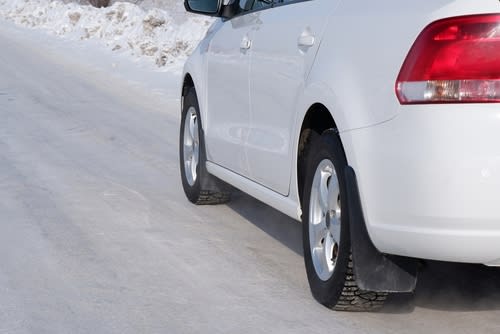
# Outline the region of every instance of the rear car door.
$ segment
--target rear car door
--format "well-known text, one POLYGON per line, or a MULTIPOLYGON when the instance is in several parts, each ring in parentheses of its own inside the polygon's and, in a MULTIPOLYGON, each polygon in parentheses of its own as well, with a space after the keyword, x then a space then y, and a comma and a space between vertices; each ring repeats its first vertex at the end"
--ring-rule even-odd
POLYGON ((258 12, 259 18, 254 27, 251 50, 250 77, 250 126, 246 146, 251 179, 283 195, 288 195, 292 167, 293 141, 292 129, 295 121, 297 99, 301 94, 319 46, 328 19, 335 8, 339 0, 322 0, 288 1, 284 0, 274 4, 273 8, 258 12))

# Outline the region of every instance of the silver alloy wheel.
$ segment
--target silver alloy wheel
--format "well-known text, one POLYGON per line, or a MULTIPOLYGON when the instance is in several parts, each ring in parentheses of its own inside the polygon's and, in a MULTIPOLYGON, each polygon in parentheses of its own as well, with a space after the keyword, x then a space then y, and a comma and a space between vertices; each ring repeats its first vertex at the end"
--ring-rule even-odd
POLYGON ((187 112, 186 117, 184 123, 183 156, 184 160, 184 169, 187 181, 190 186, 193 186, 196 181, 197 177, 197 168, 199 161, 199 130, 198 119, 195 107, 190 107, 187 112))
POLYGON ((316 273, 321 280, 326 281, 332 277, 336 262, 340 245, 341 225, 341 214, 340 187, 333 163, 328 158, 321 161, 316 170, 312 184, 309 213, 309 240, 312 260, 316 273))

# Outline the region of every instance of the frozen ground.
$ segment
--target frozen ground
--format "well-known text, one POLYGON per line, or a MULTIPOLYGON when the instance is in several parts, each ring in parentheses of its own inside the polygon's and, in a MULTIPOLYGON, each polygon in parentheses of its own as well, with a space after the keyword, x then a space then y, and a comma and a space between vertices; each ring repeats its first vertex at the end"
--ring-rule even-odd
POLYGON ((317 304, 309 294, 302 257, 300 225, 272 209, 242 194, 237 194, 231 204, 213 207, 197 207, 189 204, 182 193, 178 169, 178 128, 179 124, 178 75, 157 72, 155 65, 112 52, 95 39, 89 42, 60 39, 40 31, 21 28, 0 20, 0 250, 0 333, 231 333, 314 333, 379 334, 424 333, 456 334, 471 333, 500 333, 500 271, 493 268, 432 262, 422 271, 414 298, 394 300, 379 314, 352 314, 332 312, 317 304))
POLYGON ((44 30, 68 40, 85 42, 89 40, 97 41, 116 53, 123 53, 156 65, 164 70, 170 70, 179 72, 184 61, 205 33, 212 20, 208 18, 189 14, 185 12, 182 1, 164 0, 152 0, 121 2, 114 2, 110 8, 97 8, 87 5, 81 5, 78 1, 20 0, 0 0, 0 16, 26 27, 44 30))

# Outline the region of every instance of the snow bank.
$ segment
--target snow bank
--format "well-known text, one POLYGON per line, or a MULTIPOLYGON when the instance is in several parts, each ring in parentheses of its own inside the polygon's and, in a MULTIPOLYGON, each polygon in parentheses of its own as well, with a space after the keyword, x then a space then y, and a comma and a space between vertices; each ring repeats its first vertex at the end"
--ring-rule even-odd
POLYGON ((164 0, 147 0, 134 3, 124 2, 114 2, 109 8, 97 8, 87 5, 82 5, 77 2, 40 0, 0 0, 0 16, 23 26, 33 28, 40 28, 65 38, 84 41, 90 39, 99 40, 115 52, 128 53, 136 57, 147 59, 164 69, 178 71, 187 57, 193 50, 211 23, 212 19, 200 16, 191 15, 185 12, 182 6, 182 1, 164 0), (154 6, 168 6, 161 9, 154 6))

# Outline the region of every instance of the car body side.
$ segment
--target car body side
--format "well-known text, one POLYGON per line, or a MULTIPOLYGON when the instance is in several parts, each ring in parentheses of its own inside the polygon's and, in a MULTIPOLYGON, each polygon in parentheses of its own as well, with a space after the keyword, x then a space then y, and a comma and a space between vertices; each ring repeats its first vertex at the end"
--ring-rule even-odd
MULTIPOLYGON (((500 213, 496 212, 497 200, 500 196, 500 159, 499 138, 500 112, 495 104, 401 106, 394 91, 395 82, 404 59, 418 35, 429 23, 445 17, 498 12, 498 2, 493 0, 444 0, 421 2, 406 2, 387 0, 360 4, 343 0, 339 2, 331 14, 310 72, 305 77, 304 86, 292 112, 295 118, 289 139, 292 167, 288 192, 286 196, 228 170, 221 166, 208 155, 207 168, 211 173, 292 217, 300 220, 301 208, 297 166, 300 136, 304 120, 317 105, 330 113, 341 139, 348 163, 356 172, 363 212, 370 237, 377 248, 383 253, 430 259, 500 265, 500 213)), ((198 95, 203 128, 209 131, 206 78, 207 74, 207 52, 212 36, 226 23, 218 19, 185 65, 183 80, 190 77, 198 95)))

